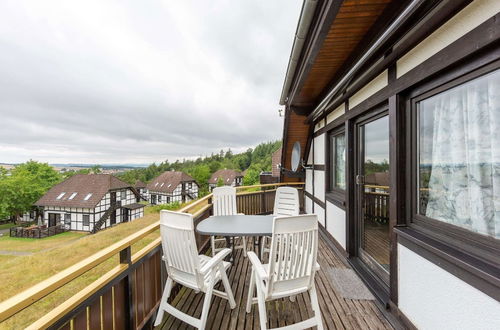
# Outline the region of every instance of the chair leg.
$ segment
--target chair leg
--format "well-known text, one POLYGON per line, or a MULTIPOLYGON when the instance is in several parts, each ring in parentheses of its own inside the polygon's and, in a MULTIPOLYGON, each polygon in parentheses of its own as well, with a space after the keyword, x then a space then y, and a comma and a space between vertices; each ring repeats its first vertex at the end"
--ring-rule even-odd
POLYGON ((166 283, 163 294, 161 299, 161 303, 159 307, 156 319, 154 325, 155 327, 161 324, 163 317, 165 309, 165 305, 167 302, 171 292, 172 286, 173 288, 173 283, 172 279, 168 276, 166 283))
POLYGON ((222 282, 229 300, 230 308, 233 309, 236 307, 236 304, 232 290, 227 276, 226 271, 222 264, 219 266, 219 270, 221 277, 222 282))
POLYGON ((259 315, 260 326, 261 330, 266 330, 267 328, 267 314, 265 306, 265 301, 263 289, 261 280, 257 278, 255 278, 257 294, 258 305, 259 315))
POLYGON ((213 236, 210 237, 211 242, 212 256, 213 257, 214 257, 216 253, 215 252, 215 237, 213 236))
POLYGON ((319 330, 323 330, 323 326, 320 308, 319 305, 315 285, 313 284, 312 288, 309 290, 312 308, 313 311, 315 315, 314 316, 316 319, 317 325, 317 329, 319 330))
POLYGON ((217 270, 213 269, 210 276, 210 281, 205 294, 204 303, 203 302, 202 312, 200 320, 200 328, 198 329, 205 329, 206 324, 212 296, 215 280, 216 271, 217 270))
POLYGON ((242 241, 243 251, 243 256, 246 257, 247 257, 247 247, 246 240, 244 236, 241 237, 242 241))
POLYGON ((251 275, 249 289, 248 295, 247 298, 246 312, 249 313, 251 312, 252 305, 252 301, 255 289, 255 275, 253 270, 252 268, 251 275))

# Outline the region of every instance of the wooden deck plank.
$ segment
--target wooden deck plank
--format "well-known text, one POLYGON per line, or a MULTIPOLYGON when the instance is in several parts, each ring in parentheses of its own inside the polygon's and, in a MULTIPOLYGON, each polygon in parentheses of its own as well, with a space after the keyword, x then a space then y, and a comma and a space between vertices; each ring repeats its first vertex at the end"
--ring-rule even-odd
MULTIPOLYGON (((316 278, 316 286, 325 329, 393 329, 378 308, 374 301, 345 299, 337 292, 329 277, 328 267, 347 268, 340 258, 328 246, 322 238, 319 245, 318 261, 321 267, 316 278)), ((235 260, 228 273, 229 279, 238 306, 232 311, 226 300, 218 297, 213 297, 207 323, 207 329, 260 329, 259 315, 257 305, 253 305, 251 313, 246 313, 246 299, 248 294, 251 266, 247 258, 244 258, 241 250, 237 250, 235 254, 235 260)), ((267 317, 269 327, 275 327, 289 325, 313 316, 308 292, 297 296, 294 303, 287 298, 265 303, 268 309, 267 317)), ((196 294, 192 289, 183 288, 173 300, 173 304, 182 311, 196 317, 200 317, 204 294, 200 293, 196 294)), ((168 315, 167 321, 162 325, 160 329, 191 329, 193 328, 168 315)), ((223 290, 222 284, 218 284, 217 289, 223 290)))

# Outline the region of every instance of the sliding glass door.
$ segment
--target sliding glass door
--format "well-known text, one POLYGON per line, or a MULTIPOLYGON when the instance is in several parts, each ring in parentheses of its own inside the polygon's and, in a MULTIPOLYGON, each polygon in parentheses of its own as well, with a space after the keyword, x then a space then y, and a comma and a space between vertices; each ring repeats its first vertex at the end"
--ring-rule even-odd
POLYGON ((366 266, 379 278, 385 283, 389 283, 390 259, 390 236, 389 213, 389 119, 386 114, 382 114, 360 122, 356 126, 357 140, 356 192, 356 206, 357 210, 356 229, 357 255, 366 266))

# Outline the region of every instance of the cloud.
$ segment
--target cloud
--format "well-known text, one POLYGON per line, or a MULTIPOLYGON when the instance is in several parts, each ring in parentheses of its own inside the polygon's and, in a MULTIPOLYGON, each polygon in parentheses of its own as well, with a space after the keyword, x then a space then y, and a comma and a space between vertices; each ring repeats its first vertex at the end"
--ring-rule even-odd
POLYGON ((283 120, 277 115, 278 101, 300 9, 300 2, 280 1, 131 1, 34 1, 1 1, 0 6, 0 139, 0 162, 20 162, 31 158, 51 162, 140 163, 199 156, 230 147, 237 152, 262 142, 281 138, 283 120))

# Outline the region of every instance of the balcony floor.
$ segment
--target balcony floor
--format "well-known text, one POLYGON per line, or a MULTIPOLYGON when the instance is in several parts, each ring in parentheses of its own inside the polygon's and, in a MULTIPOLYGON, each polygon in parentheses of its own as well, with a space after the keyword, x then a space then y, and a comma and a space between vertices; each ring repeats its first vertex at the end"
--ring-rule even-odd
MULTIPOLYGON (((338 293, 328 277, 326 270, 331 267, 342 268, 347 268, 340 259, 327 245, 325 241, 320 239, 318 261, 322 268, 316 276, 316 286, 325 329, 392 329, 392 327, 378 308, 374 301, 345 299, 338 293)), ((248 314, 245 311, 246 301, 250 277, 251 266, 247 259, 242 256, 241 250, 237 250, 234 265, 230 268, 229 277, 237 305, 235 309, 231 310, 226 300, 217 297, 213 298, 208 318, 207 329, 260 329, 257 305, 253 305, 252 312, 248 314)), ((268 327, 273 328, 289 325, 311 317, 310 301, 307 293, 297 297, 296 301, 292 302, 288 299, 283 299, 267 302, 268 327)), ((182 287, 172 302, 178 308, 192 316, 199 318, 201 314, 202 300, 204 296, 202 293, 196 294, 193 290, 182 287)), ((168 314, 160 329, 188 329, 193 328, 168 314)))

